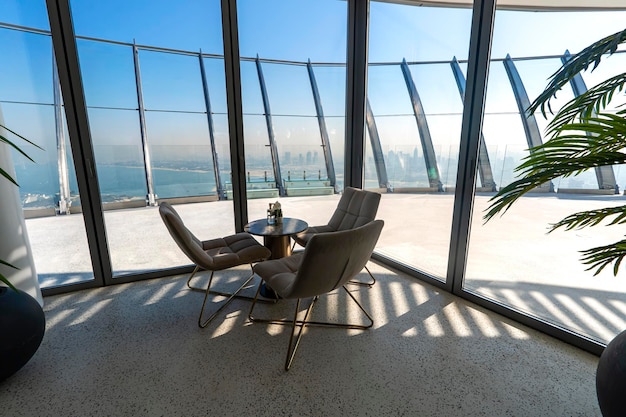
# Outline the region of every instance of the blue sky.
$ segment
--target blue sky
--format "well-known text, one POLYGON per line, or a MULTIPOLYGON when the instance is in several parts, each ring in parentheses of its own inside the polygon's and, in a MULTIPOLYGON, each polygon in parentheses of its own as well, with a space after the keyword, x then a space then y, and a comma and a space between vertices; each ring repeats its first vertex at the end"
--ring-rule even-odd
MULTIPOLYGON (((77 35, 177 49, 222 54, 220 0, 182 0, 175 2, 160 0, 109 0, 105 2, 73 0, 71 6, 77 35)), ((318 62, 345 62, 347 2, 338 0, 309 1, 297 0, 238 0, 240 56, 318 62)), ((414 7, 372 1, 369 46, 369 62, 434 61, 467 58, 471 20, 471 9, 414 7)), ((513 57, 560 54, 566 49, 576 52, 598 38, 623 29, 626 14, 613 12, 571 13, 546 13, 498 11, 491 57, 502 58, 509 52, 513 57)), ((312 150, 319 136, 315 126, 302 118, 315 115, 305 67, 263 64, 278 140, 312 150), (293 118, 280 118, 280 114, 298 116, 293 118)), ((0 68, 0 99, 48 103, 52 101, 50 40, 46 37, 0 29, 0 44, 11 49, 15 65, 0 68)), ((140 58, 145 101, 147 109, 204 111, 204 104, 200 88, 197 58, 140 51, 140 58)), ((80 40, 78 44, 88 105, 137 108, 131 48, 80 40)), ((402 74, 397 66, 370 68, 370 98, 386 148, 411 150, 416 145, 414 121, 402 74)), ((412 75, 430 118, 430 128, 438 147, 447 148, 457 144, 462 103, 448 64, 433 66, 412 66, 412 75)), ((485 124, 491 143, 525 145, 518 117, 510 116, 518 110, 501 63, 495 63, 490 73, 487 111, 494 113, 485 124), (512 122, 519 126, 510 130, 512 122)), ((94 137, 105 143, 137 141, 137 122, 131 112, 102 110, 92 112, 94 137), (114 125, 121 131, 114 137, 98 131, 114 125), (123 135, 124 126, 133 131, 123 135)), ((316 76, 326 116, 342 116, 344 108, 345 71, 340 67, 316 67, 316 76)), ((0 11, 0 21, 42 29, 48 29, 44 0, 5 0, 0 11)), ((541 91, 548 77, 559 65, 558 60, 519 62, 518 67, 531 99, 541 91)), ((263 114, 256 70, 253 63, 243 62, 242 70, 244 113, 263 114)), ((206 59, 213 111, 222 113, 226 110, 222 61, 206 59)), ((260 149, 267 140, 262 117, 249 115, 246 141, 260 149)), ((49 122, 35 123, 31 115, 26 132, 36 137, 49 134, 49 122)), ((329 118, 332 139, 341 147, 344 126, 329 118)), ((610 73, 612 66, 604 66, 595 74, 584 74, 590 86, 610 73)), ((205 142, 206 132, 198 131, 197 135, 187 132, 184 137, 191 144, 205 142)), ((25 113, 15 106, 5 105, 5 114, 16 118, 25 113)), ((168 135, 161 132, 152 136, 155 141, 167 141, 168 135)), ((572 96, 566 90, 561 98, 572 96)), ((624 67, 622 61, 612 69, 624 67)))

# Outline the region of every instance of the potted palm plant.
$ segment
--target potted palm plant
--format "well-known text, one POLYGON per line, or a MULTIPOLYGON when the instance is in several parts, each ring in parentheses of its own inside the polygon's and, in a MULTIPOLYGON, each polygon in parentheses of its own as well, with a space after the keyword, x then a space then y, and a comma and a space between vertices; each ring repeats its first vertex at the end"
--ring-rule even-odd
MULTIPOLYGON (((45 331, 45 319, 42 307, 37 300, 25 292, 20 290, 11 282, 9 272, 2 271, 17 271, 17 267, 5 260, 0 259, 0 281, 7 286, 0 286, 0 382, 13 374, 29 361, 40 345, 45 331)), ((0 146, 14 149, 27 158, 32 161, 30 157, 5 135, 1 134, 7 132, 24 141, 38 147, 38 146, 22 136, 0 124, 0 146)), ((18 185, 12 175, 0 166, 0 180, 8 181, 17 187, 18 185)), ((8 151, 8 149, 0 149, 0 151, 8 151)), ((0 152, 0 154, 8 154, 8 152, 0 152)), ((2 197, 7 200, 7 195, 2 197)))
MULTIPOLYGON (((519 174, 518 179, 503 188, 493 197, 484 217, 487 222, 498 214, 502 214, 521 197, 542 184, 557 178, 571 176, 592 168, 626 163, 626 109, 623 102, 626 83, 626 71, 615 75, 568 102, 556 113, 546 128, 548 139, 543 145, 531 148, 516 170, 519 174)), ((596 376, 596 384, 599 403, 604 416, 622 416, 626 407, 626 330, 615 337, 607 346, 600 358, 596 376)), ((539 109, 545 117, 551 111, 550 101, 564 85, 579 73, 591 67, 591 72, 606 58, 614 54, 620 45, 626 43, 626 29, 595 42, 577 54, 552 75, 546 88, 530 106, 527 111, 530 115, 539 109)), ((569 230, 595 226, 599 224, 622 225, 626 222, 626 205, 611 207, 574 213, 551 225, 549 232, 561 228, 569 230)), ((616 276, 626 254, 626 238, 616 242, 583 250, 580 261, 596 274, 611 264, 616 276)))

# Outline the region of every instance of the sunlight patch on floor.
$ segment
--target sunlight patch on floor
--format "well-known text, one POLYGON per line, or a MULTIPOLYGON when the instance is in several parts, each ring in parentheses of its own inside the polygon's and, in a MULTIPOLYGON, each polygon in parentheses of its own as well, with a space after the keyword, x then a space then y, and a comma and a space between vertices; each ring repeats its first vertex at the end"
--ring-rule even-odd
POLYGON ((112 299, 106 299, 97 302, 94 304, 78 317, 69 324, 71 326, 77 325, 85 322, 89 320, 97 314, 102 310, 109 304, 111 303, 112 299))
POLYGON ((626 322, 623 317, 620 317, 601 303, 595 298, 586 296, 581 298, 582 301, 590 307, 592 311, 595 311, 598 315, 602 316, 605 321, 613 325, 617 329, 626 329, 626 322))
POLYGON ((455 335, 459 337, 469 337, 473 335, 473 333, 465 318, 459 309, 458 305, 455 303, 451 303, 443 308, 443 313, 447 320, 455 335))
POLYGON ((392 282, 388 284, 389 291, 393 294, 392 301, 395 317, 399 317, 404 314, 410 311, 409 302, 406 295, 404 286, 399 282, 392 282))
POLYGON ((72 315, 73 315, 76 309, 63 309, 57 312, 56 309, 54 313, 46 312, 46 329, 49 330, 57 325, 62 322, 66 320, 72 315))
POLYGON ((538 291, 530 291, 530 295, 540 304, 551 314, 559 321, 563 323, 568 327, 572 328, 576 328, 576 326, 569 316, 563 312, 563 309, 550 300, 546 295, 538 291))
POLYGON ((466 307, 465 309, 472 318, 476 327, 480 330, 482 336, 490 338, 500 337, 501 335, 493 320, 486 314, 474 308, 466 307))
POLYGON ((436 314, 424 319, 423 323, 427 334, 432 337, 441 337, 445 336, 445 332, 438 316, 436 314))
POLYGON ((175 282, 171 282, 159 287, 154 293, 143 305, 150 305, 158 303, 159 301, 163 299, 171 293, 175 288, 178 284, 175 282))
MULTIPOLYGON (((582 325, 584 329, 594 329, 595 333, 606 339, 610 339, 614 334, 614 332, 610 331, 606 326, 595 318, 578 303, 569 296, 564 294, 557 294, 555 297, 573 316, 577 318, 582 325)), ((577 328, 581 328, 580 324, 577 328)))

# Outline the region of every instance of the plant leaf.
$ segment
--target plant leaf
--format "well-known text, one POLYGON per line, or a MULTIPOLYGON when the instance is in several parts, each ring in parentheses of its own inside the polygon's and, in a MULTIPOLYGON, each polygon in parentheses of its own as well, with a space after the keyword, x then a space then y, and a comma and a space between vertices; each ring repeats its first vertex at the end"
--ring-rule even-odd
POLYGON ((551 226, 549 233, 559 228, 565 228, 565 230, 580 229, 580 228, 596 226, 611 216, 616 216, 608 225, 622 224, 626 222, 626 206, 620 206, 616 207, 612 207, 586 211, 575 213, 568 216, 551 226))
MULTIPOLYGON (((28 159, 33 162, 35 161, 19 147, 14 143, 4 136, 0 135, 0 141, 5 143, 12 147, 28 159)), ((28 141, 28 142, 41 149, 38 145, 32 143, 32 142, 28 141)), ((0 127, 5 127, 3 126, 0 125, 0 127)), ((8 130, 6 127, 4 128, 8 130)))
POLYGON ((576 54, 564 64, 550 77, 549 82, 545 89, 529 107, 528 113, 533 114, 537 109, 541 109, 542 114, 546 117, 546 106, 551 114, 550 100, 555 97, 557 92, 566 84, 579 73, 585 70, 593 63, 592 71, 598 66, 602 59, 603 55, 611 55, 616 51, 618 46, 626 41, 626 29, 625 29, 597 41, 576 54))
MULTIPOLYGON (((2 282, 12 289, 16 291, 17 291, 17 288, 9 281, 7 277, 0 273, 0 281, 2 282)), ((12 268, 17 269, 19 269, 18 268, 11 264, 7 262, 0 259, 0 264, 5 265, 12 268)))
POLYGON ((593 248, 582 251, 581 262, 584 264, 591 265, 585 270, 590 270, 595 269, 594 276, 598 275, 604 268, 612 263, 614 264, 613 271, 614 276, 617 274, 619 267, 626 254, 626 240, 622 240, 612 244, 593 248))
POLYGON ((8 180, 17 186, 19 186, 19 185, 4 169, 0 168, 0 175, 1 175, 8 180))

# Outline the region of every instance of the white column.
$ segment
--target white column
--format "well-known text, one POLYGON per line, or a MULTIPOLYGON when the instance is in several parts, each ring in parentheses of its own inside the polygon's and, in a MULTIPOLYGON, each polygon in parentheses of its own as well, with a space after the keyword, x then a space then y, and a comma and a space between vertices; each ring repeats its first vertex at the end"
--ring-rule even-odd
MULTIPOLYGON (((22 208, 20 200, 18 187, 0 176, 0 258, 20 269, 18 271, 0 264, 0 270, 4 276, 8 277, 13 285, 32 296, 43 306, 43 299, 38 280, 31 248, 27 232, 22 208)), ((15 179, 15 171, 11 156, 10 146, 4 143, 0 143, 0 166, 15 179)), ((2 135, 18 145, 21 139, 17 138, 15 142, 4 129, 0 128, 2 135)), ((0 124, 4 125, 4 120, 0 109, 0 124)))

